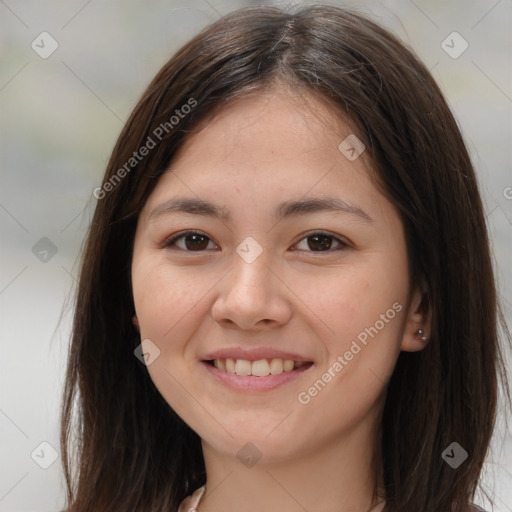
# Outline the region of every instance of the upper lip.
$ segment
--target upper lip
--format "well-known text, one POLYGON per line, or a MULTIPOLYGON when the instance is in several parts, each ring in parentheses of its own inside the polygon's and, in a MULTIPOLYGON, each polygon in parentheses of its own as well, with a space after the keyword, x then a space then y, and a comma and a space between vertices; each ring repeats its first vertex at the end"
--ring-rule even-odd
POLYGON ((219 349, 206 354, 203 360, 227 359, 227 358, 248 360, 253 361, 264 359, 278 359, 308 362, 312 362, 312 359, 295 354, 291 352, 282 351, 271 347, 255 347, 251 348, 231 347, 232 348, 227 347, 225 348, 219 349))

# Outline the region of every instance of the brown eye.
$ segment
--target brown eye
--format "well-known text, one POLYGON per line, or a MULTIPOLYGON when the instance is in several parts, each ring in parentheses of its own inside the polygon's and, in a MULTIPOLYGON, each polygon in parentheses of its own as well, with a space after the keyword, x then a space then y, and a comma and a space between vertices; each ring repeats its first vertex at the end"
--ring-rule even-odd
MULTIPOLYGON (((187 252, 202 252, 207 249, 210 242, 216 247, 211 241, 209 237, 199 232, 193 231, 189 231, 178 235, 164 242, 161 246, 173 250, 179 250, 187 252)), ((307 246, 297 249, 309 252, 331 252, 348 247, 348 244, 336 237, 327 233, 317 232, 310 234, 302 239, 297 246, 304 242, 307 246), (333 249, 333 241, 335 245, 333 249)))
POLYGON ((305 250, 311 252, 322 252, 333 251, 347 246, 348 245, 338 238, 326 233, 319 232, 317 233, 313 233, 303 238, 297 245, 301 244, 305 239, 306 243, 306 247, 298 250, 305 250), (338 244, 333 250, 332 246, 334 241, 338 244))
POLYGON ((207 236, 202 234, 198 232, 187 232, 179 235, 165 242, 164 242, 163 246, 172 249, 176 248, 188 252, 200 252, 207 248, 209 241, 211 241, 207 236), (177 244, 177 242, 183 238, 183 244, 177 244))

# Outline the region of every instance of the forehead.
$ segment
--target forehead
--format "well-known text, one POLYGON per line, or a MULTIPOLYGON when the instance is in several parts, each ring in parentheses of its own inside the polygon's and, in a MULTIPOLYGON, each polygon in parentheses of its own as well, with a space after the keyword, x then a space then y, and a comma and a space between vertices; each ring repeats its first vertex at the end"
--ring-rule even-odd
POLYGON ((320 96, 316 96, 309 92, 294 92, 290 89, 278 89, 243 97, 231 101, 219 112, 202 123, 188 136, 175 155, 173 163, 207 148, 215 152, 210 156, 247 160, 247 151, 259 149, 250 153, 250 158, 269 158, 279 156, 293 156, 314 150, 322 151, 336 149, 340 141, 340 137, 344 138, 353 132, 347 120, 320 96))
POLYGON ((221 192, 227 188, 232 192, 239 193, 249 188, 255 195, 270 190, 289 195, 304 195, 313 189, 331 192, 342 184, 344 189, 355 187, 356 183, 370 190, 373 186, 368 173, 368 162, 364 153, 354 160, 349 160, 340 148, 340 144, 349 137, 354 137, 353 130, 325 101, 314 96, 294 96, 280 92, 274 92, 246 97, 233 101, 213 118, 189 135, 175 155, 167 173, 161 179, 153 194, 159 195, 166 183, 182 188, 188 185, 193 193, 221 192), (171 173, 178 179, 168 178, 171 173))

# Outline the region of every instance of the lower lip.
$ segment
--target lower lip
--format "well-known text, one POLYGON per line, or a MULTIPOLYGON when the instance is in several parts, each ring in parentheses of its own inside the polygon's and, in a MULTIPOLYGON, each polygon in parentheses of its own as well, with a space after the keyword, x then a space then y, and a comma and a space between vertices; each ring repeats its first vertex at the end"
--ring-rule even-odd
POLYGON ((287 372, 283 371, 280 375, 269 375, 265 377, 251 376, 243 376, 222 371, 211 365, 205 362, 201 362, 211 374, 213 377, 223 384, 233 389, 245 391, 266 391, 271 390, 294 380, 299 377, 313 366, 312 364, 305 366, 287 372))

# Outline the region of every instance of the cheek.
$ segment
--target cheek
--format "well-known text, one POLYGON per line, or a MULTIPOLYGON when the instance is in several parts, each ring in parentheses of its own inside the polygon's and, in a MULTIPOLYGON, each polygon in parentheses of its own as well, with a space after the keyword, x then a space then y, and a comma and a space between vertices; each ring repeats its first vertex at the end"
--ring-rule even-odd
POLYGON ((366 265, 362 265, 350 272, 343 273, 335 283, 336 292, 330 295, 330 301, 325 300, 324 319, 335 334, 326 338, 328 358, 320 370, 320 378, 310 384, 301 397, 302 404, 316 402, 316 407, 326 411, 324 420, 331 421, 335 424, 358 422, 381 396, 398 358, 404 325, 409 283, 405 263, 399 254, 394 260, 375 253, 366 265))
POLYGON ((318 414, 311 414, 310 425, 312 433, 321 427, 327 437, 338 435, 340 430, 349 430, 370 414, 376 413, 383 398, 387 382, 392 373, 400 351, 400 340, 403 327, 405 307, 398 301, 394 301, 391 293, 386 298, 379 294, 366 304, 366 308, 354 304, 353 300, 364 297, 356 294, 339 301, 340 310, 333 311, 332 322, 336 335, 327 342, 327 359, 323 361, 314 377, 305 383, 295 399, 305 411, 318 411, 318 414))
MULTIPOLYGON (((329 334, 324 337, 328 360, 322 361, 321 372, 331 372, 324 377, 331 391, 324 393, 324 399, 333 392, 344 397, 342 402, 353 404, 355 408, 364 407, 368 403, 361 397, 366 396, 370 402, 377 397, 392 372, 398 356, 405 322, 405 315, 409 289, 407 263, 399 247, 391 252, 372 253, 365 263, 339 272, 336 278, 329 281, 329 294, 309 294, 309 303, 317 305, 315 311, 329 329, 329 334)), ((324 389, 320 383, 318 392, 324 389)))
POLYGON ((135 306, 140 325, 141 339, 150 339, 159 349, 158 355, 147 368, 150 378, 168 404, 188 423, 193 425, 205 412, 191 398, 189 390, 192 382, 198 381, 196 362, 192 351, 188 350, 187 341, 192 338, 200 318, 206 314, 201 299, 206 300, 207 293, 214 283, 201 278, 197 268, 172 267, 160 254, 142 250, 134 254, 132 269, 132 283, 135 306))
POLYGON ((205 299, 208 291, 212 286, 212 277, 203 276, 202 273, 192 267, 173 267, 160 256, 147 254, 135 259, 132 266, 132 283, 135 306, 141 327, 141 336, 162 340, 171 336, 176 339, 175 333, 181 329, 195 317, 201 307, 201 301, 205 299))
MULTIPOLYGON (((377 329, 390 335, 399 333, 403 318, 398 309, 405 310, 408 293, 407 267, 402 268, 399 261, 393 260, 390 264, 388 259, 376 253, 363 264, 359 263, 351 268, 344 268, 328 279, 323 286, 313 286, 313 283, 303 288, 304 297, 307 297, 307 303, 329 329, 332 348, 342 349, 361 333, 377 324, 377 329)), ((394 336, 384 336, 389 339, 394 336)))

